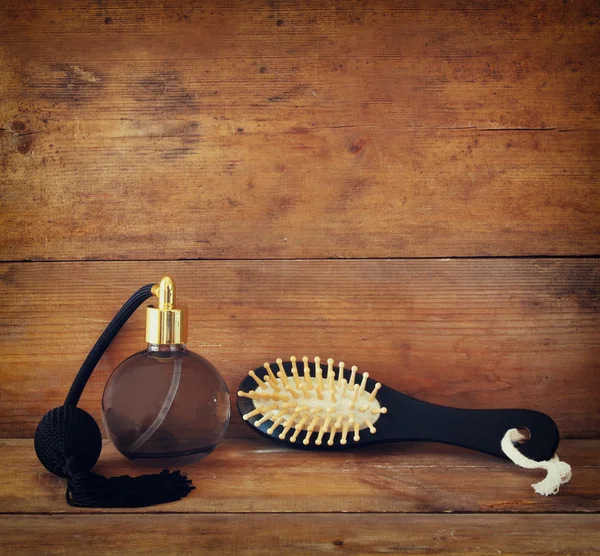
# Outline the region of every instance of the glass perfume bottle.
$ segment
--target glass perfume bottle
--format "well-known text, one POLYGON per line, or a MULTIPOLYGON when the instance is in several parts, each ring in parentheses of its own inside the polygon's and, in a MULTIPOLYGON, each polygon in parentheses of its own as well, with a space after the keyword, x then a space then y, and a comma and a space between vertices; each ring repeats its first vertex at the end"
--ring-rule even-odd
POLYGON ((158 298, 158 307, 150 306, 146 307, 146 333, 147 349, 133 355, 121 363, 109 378, 104 391, 102 403, 103 424, 112 442, 122 454, 133 461, 155 465, 185 465, 203 458, 211 452, 223 438, 230 419, 230 405, 228 388, 219 372, 207 359, 187 349, 187 317, 184 307, 175 308, 175 287, 171 278, 166 277, 151 290, 158 298))

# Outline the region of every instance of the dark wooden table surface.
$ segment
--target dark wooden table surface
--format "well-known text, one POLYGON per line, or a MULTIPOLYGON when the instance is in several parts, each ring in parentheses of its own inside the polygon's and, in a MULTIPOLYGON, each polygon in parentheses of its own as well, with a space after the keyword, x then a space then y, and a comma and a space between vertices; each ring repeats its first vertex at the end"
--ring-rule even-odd
MULTIPOLYGON (((468 2, 316 1, 3 1, 0 10, 0 536, 2 554, 194 554, 425 553, 591 554, 600 548, 600 195, 600 6, 596 1, 468 2), (64 482, 46 472, 36 460, 31 439, 40 416, 61 402, 83 358, 112 315, 133 290, 168 273, 174 278, 190 314, 190 348, 208 357, 220 369, 233 393, 248 369, 290 354, 340 358, 392 387, 431 402, 474 408, 524 406, 550 413, 561 429, 560 457, 573 465, 573 479, 555 497, 538 497, 529 486, 544 473, 522 470, 505 461, 451 447, 409 444, 317 455, 285 449, 259 438, 234 415, 225 441, 209 458, 187 469, 198 489, 182 502, 138 510, 81 510, 64 504, 64 482)), ((100 397, 108 376, 120 361, 143 346, 143 313, 138 312, 102 359, 82 399, 82 407, 100 420, 100 397)), ((97 469, 108 475, 142 473, 106 443, 97 469)))

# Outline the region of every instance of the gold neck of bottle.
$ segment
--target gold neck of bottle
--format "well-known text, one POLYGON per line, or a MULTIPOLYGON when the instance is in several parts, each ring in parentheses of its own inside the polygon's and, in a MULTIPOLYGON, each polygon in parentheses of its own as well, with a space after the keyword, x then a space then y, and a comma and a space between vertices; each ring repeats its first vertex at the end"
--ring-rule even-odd
POLYGON ((172 279, 168 276, 163 278, 160 283, 153 285, 152 292, 158 299, 158 306, 151 305, 146 307, 146 341, 150 344, 182 344, 187 342, 187 313, 184 307, 175 308, 175 285, 172 279))

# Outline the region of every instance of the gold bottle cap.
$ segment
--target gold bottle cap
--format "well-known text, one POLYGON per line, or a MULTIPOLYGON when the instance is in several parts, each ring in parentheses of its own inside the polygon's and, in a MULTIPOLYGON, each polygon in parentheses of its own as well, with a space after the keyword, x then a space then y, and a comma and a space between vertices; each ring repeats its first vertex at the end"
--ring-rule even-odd
POLYGON ((175 286, 173 280, 167 276, 161 279, 160 284, 155 284, 152 289, 152 293, 158 297, 158 307, 151 305, 146 307, 146 341, 151 344, 181 344, 187 342, 187 315, 184 307, 175 308, 175 286))

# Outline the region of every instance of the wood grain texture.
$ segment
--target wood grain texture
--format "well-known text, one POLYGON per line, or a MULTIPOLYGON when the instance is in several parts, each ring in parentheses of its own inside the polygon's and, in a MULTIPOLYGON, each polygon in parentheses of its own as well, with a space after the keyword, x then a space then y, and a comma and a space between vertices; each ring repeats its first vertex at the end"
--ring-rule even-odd
MULTIPOLYGON (((98 513, 164 512, 168 513, 347 512, 435 512, 517 512, 521 513, 558 512, 600 512, 600 440, 564 440, 559 449, 560 458, 572 465, 574 478, 555 496, 544 497, 536 494, 530 486, 544 477, 544 471, 526 471, 507 461, 449 446, 417 444, 389 445, 326 454, 285 448, 261 438, 250 440, 238 439, 226 440, 205 460, 185 467, 184 471, 193 481, 197 489, 185 499, 174 503, 138 509, 106 509, 94 510, 69 507, 64 500, 66 481, 47 472, 37 460, 31 439, 0 440, 0 460, 6 479, 0 487, 0 513, 98 513)), ((133 476, 148 472, 148 468, 133 464, 118 453, 110 442, 106 441, 100 459, 95 469, 106 476, 129 474, 133 476)))
POLYGON ((104 259, 404 257, 599 254, 598 209, 600 52, 598 3, 589 1, 508 3, 488 2, 223 2, 82 2, 71 0, 23 3, 9 0, 0 7, 0 147, 2 194, 0 201, 0 260, 67 260, 104 259))
MULTIPOLYGON (((565 437, 597 437, 600 432, 600 372, 599 300, 600 266, 598 259, 509 260, 359 261, 213 261, 145 262, 17 263, 0 265, 0 320, 4 329, 0 339, 0 436, 7 437, 30 437, 43 413, 62 403, 76 372, 92 345, 123 302, 140 286, 168 274, 177 282, 180 303, 189 306, 190 348, 206 356, 221 370, 233 394, 249 369, 291 354, 328 357, 354 364, 387 385, 421 399, 450 406, 481 408, 528 407, 551 414, 565 437)), ((100 421, 100 399, 108 376, 121 361, 144 346, 144 311, 139 309, 101 360, 83 395, 82 406, 100 421)), ((230 436, 251 436, 256 434, 234 414, 230 436)))
POLYGON ((15 555, 36 553, 57 554, 88 552, 92 546, 94 554, 163 554, 184 555, 199 554, 247 555, 366 554, 437 554, 444 553, 524 555, 573 554, 595 554, 600 543, 600 516, 562 515, 497 516, 483 515, 335 515, 210 515, 186 515, 68 516, 0 516, 0 547, 15 555))

